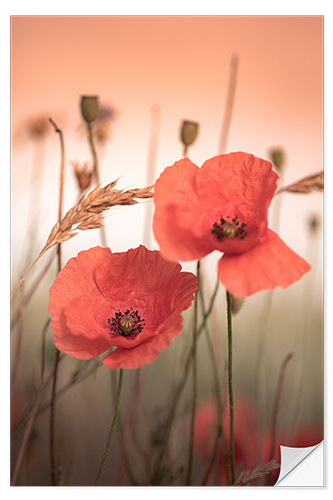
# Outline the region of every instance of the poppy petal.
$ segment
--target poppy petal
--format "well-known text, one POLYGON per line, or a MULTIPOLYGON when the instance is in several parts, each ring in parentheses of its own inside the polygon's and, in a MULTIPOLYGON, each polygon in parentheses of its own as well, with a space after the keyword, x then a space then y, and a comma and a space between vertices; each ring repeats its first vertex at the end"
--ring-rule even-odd
POLYGON ((88 250, 82 251, 74 258, 70 259, 58 275, 49 292, 50 297, 49 306, 49 310, 53 322, 56 317, 70 301, 82 295, 88 294, 92 291, 96 289, 94 274, 96 266, 100 262, 102 262, 112 254, 110 248, 95 247, 88 250))
POLYGON ((298 255, 285 244, 274 231, 268 229, 265 239, 250 250, 242 254, 234 255, 224 255, 220 260, 218 266, 219 279, 228 291, 239 297, 249 296, 262 290, 271 290, 278 286, 286 288, 301 278, 303 274, 309 271, 311 267, 305 260, 298 255))
POLYGON ((67 323, 68 316, 66 318, 65 309, 68 315, 71 308, 79 318, 87 317, 85 316, 86 307, 91 307, 92 303, 98 306, 99 302, 104 300, 102 296, 98 297, 98 291, 95 284, 94 273, 96 265, 112 254, 109 248, 94 247, 88 250, 80 252, 76 257, 69 260, 61 271, 50 289, 49 296, 50 297, 48 309, 51 317, 51 327, 54 333, 54 340, 57 347, 61 350, 80 359, 88 359, 104 352, 110 345, 106 346, 106 343, 100 339, 100 342, 93 337, 99 338, 100 332, 96 336, 95 328, 86 335, 82 336, 77 330, 73 335, 67 323), (88 303, 81 304, 85 296, 89 297, 88 303))
POLYGON ((111 341, 109 333, 106 327, 103 327, 100 321, 100 317, 105 317, 106 313, 104 304, 98 298, 91 296, 81 296, 70 302, 65 308, 60 318, 60 324, 52 324, 54 335, 54 342, 57 348, 63 352, 79 359, 89 359, 103 353, 111 347, 111 341))
POLYGON ((254 155, 242 152, 237 152, 214 157, 206 161, 199 170, 196 180, 197 191, 202 203, 206 204, 204 209, 211 214, 214 219, 231 214, 241 217, 248 221, 255 221, 267 220, 267 211, 277 186, 278 174, 273 170, 271 162, 255 157, 254 155))
POLYGON ((154 235, 159 244, 162 256, 171 261, 187 261, 202 258, 213 250, 211 245, 204 237, 205 215, 203 207, 197 193, 196 184, 196 177, 200 169, 187 158, 177 162, 172 166, 165 169, 155 184, 154 195, 155 210, 153 222, 154 235))

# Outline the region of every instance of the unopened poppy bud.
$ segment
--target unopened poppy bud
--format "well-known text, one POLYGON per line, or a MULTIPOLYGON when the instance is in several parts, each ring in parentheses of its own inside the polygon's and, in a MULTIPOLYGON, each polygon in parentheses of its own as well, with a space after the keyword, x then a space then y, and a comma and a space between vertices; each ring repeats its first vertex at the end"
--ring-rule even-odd
POLYGON ((189 121, 184 120, 182 123, 181 134, 181 140, 184 146, 187 147, 193 144, 197 137, 199 128, 199 124, 197 122, 189 121))
POLYGON ((233 295, 231 295, 231 311, 233 315, 235 315, 239 312, 242 307, 244 303, 245 299, 241 297, 237 297, 233 295))
POLYGON ((270 152, 270 158, 277 172, 281 172, 283 170, 285 163, 285 154, 283 150, 279 148, 275 148, 277 149, 272 149, 270 152))
POLYGON ((314 214, 310 216, 308 220, 308 225, 310 232, 311 233, 316 234, 319 229, 321 225, 321 221, 319 216, 315 214, 314 214))
POLYGON ((84 119, 87 123, 90 123, 97 119, 97 118, 99 114, 99 103, 98 96, 81 96, 81 112, 84 119))

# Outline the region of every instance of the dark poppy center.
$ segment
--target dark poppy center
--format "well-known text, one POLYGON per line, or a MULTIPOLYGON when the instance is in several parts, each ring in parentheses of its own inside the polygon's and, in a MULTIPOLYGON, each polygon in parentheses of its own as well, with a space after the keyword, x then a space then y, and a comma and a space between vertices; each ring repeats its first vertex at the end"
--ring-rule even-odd
POLYGON ((134 310, 132 307, 128 309, 123 313, 120 310, 116 312, 114 317, 108 319, 107 321, 110 326, 110 332, 115 335, 121 335, 127 338, 131 338, 133 339, 142 331, 144 326, 145 326, 144 321, 140 316, 138 310, 134 310))
POLYGON ((211 233, 215 235, 218 240, 221 241, 224 239, 230 239, 234 238, 245 239, 247 235, 247 231, 245 229, 247 225, 243 222, 240 222, 237 215, 231 220, 227 215, 225 218, 221 216, 218 222, 214 222, 212 229, 211 228, 211 233))

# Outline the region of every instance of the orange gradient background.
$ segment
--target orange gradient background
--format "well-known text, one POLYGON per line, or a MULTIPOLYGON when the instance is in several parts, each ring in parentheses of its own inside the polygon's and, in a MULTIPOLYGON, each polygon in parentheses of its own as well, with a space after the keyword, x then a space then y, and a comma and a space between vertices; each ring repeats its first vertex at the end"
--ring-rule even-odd
MULTIPOLYGON (((24 120, 41 113, 51 116, 64 131, 68 164, 65 207, 72 205, 73 192, 70 160, 90 161, 90 153, 84 132, 77 132, 81 122, 79 110, 80 94, 98 94, 102 102, 110 103, 118 112, 112 127, 112 138, 101 163, 102 181, 109 181, 121 176, 119 186, 144 186, 150 122, 150 109, 155 102, 161 106, 161 128, 157 159, 157 175, 181 156, 181 148, 178 137, 180 122, 184 117, 200 122, 200 136, 190 151, 190 158, 199 165, 217 152, 227 88, 230 60, 232 53, 239 54, 238 84, 228 145, 228 151, 246 151, 267 159, 269 147, 282 145, 287 154, 287 167, 284 181, 289 182, 322 169, 322 17, 109 17, 101 17, 12 17, 12 162, 13 190, 13 229, 14 255, 24 240, 23 227, 32 158, 32 145, 22 137, 24 120)), ((321 195, 292 198, 287 195, 283 201, 284 206, 281 229, 295 250, 302 251, 305 247, 304 231, 296 232, 294 228, 304 224, 304 217, 313 210, 321 210, 321 195)), ((58 176, 59 155, 58 140, 50 126, 45 155, 46 161, 44 177, 44 214, 45 228, 40 241, 42 245, 48 229, 56 219, 57 193, 53 188, 58 176)), ((137 246, 142 234, 134 229, 126 243, 137 246)), ((113 238, 110 230, 111 241, 118 251, 119 235, 113 238)))
MULTIPOLYGON (((99 95, 101 102, 110 104, 118 112, 112 124, 110 142, 99 152, 102 181, 106 183, 119 178, 118 188, 144 187, 149 181, 146 173, 152 106, 158 105, 162 113, 156 163, 156 178, 166 167, 182 157, 182 146, 179 140, 180 124, 184 118, 200 122, 199 136, 189 151, 190 160, 199 165, 217 153, 227 91, 231 56, 236 53, 239 58, 237 85, 227 151, 244 151, 269 160, 270 148, 281 146, 287 154, 283 185, 323 169, 323 18, 319 16, 178 16, 29 17, 13 16, 11 22, 12 230, 12 286, 16 284, 27 263, 26 249, 31 217, 28 212, 31 196, 31 178, 36 146, 27 133, 27 120, 41 114, 52 118, 63 131, 66 150, 66 169, 64 211, 76 202, 78 194, 71 161, 91 162, 90 151, 80 113, 79 103, 81 94, 99 95)), ((280 416, 282 422, 289 424, 293 420, 287 406, 294 403, 301 373, 304 391, 300 416, 322 422, 322 232, 311 238, 307 222, 311 215, 322 217, 322 192, 308 195, 283 194, 280 198, 281 210, 279 234, 284 241, 312 265, 311 271, 288 290, 275 290, 271 316, 266 367, 267 403, 271 406, 282 358, 290 351, 298 353, 288 370, 280 416)), ((78 391, 73 399, 66 397, 59 405, 63 428, 71 429, 69 441, 76 436, 77 455, 83 478, 85 474, 84 453, 98 459, 109 417, 109 402, 100 405, 101 394, 91 384, 90 391, 78 391), (82 438, 94 418, 101 430, 97 446, 92 433, 83 445, 82 438), (82 422, 76 423, 76 408, 81 405, 91 411, 82 415, 82 422)), ((249 298, 234 321, 235 393, 253 391, 258 334, 266 294, 262 293, 249 298)), ((59 138, 51 126, 43 150, 44 163, 40 174, 42 187, 34 258, 44 245, 58 214, 59 138)), ((135 206, 111 208, 105 219, 108 243, 113 251, 124 251, 143 243, 144 216, 151 204, 149 200, 135 206)), ((190 342, 187 329, 155 363, 145 368, 146 385, 143 404, 149 405, 153 394, 157 404, 165 405, 165 390, 170 391, 170 372, 179 374, 184 341, 190 342), (159 377, 154 376, 154 370, 159 369, 159 377)), ((55 265, 33 299, 26 315, 27 327, 23 347, 27 364, 26 371, 30 377, 34 360, 39 363, 40 330, 47 316, 48 289, 57 274, 55 265), (29 335, 37 341, 30 344, 29 335)), ((64 263, 81 250, 100 244, 99 230, 91 230, 78 235, 62 245, 64 263)), ((212 319, 219 360, 222 366, 226 349, 224 295, 220 289, 219 302, 212 319)), ((203 266, 208 290, 214 286, 218 256, 217 252, 204 259, 203 266)), ((206 351, 199 361, 199 398, 206 395, 209 359, 206 351)), ((97 375, 103 382, 105 390, 109 390, 109 373, 97 375)), ((194 271, 194 263, 185 263, 184 269, 194 271)), ((151 238, 149 248, 159 248, 151 238)), ((81 484, 78 472, 74 484, 81 484)))

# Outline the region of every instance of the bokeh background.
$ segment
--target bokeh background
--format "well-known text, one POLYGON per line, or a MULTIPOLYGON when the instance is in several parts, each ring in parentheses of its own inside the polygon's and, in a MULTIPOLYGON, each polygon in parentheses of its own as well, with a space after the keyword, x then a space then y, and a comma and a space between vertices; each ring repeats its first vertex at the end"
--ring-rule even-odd
MULTIPOLYGON (((79 196, 71 162, 92 162, 79 107, 80 95, 97 94, 101 102, 113 109, 106 142, 98 145, 102 182, 117 179, 120 188, 142 187, 152 182, 166 167, 181 158, 180 125, 184 118, 200 123, 199 136, 188 155, 198 165, 217 154, 226 101, 231 58, 237 54, 239 60, 235 100, 226 151, 245 151, 269 160, 271 148, 282 147, 286 155, 282 183, 287 184, 322 169, 323 121, 323 19, 319 16, 297 16, 113 17, 41 17, 13 16, 11 21, 12 239, 12 285, 16 284, 23 271, 43 246, 57 216, 59 161, 59 139, 50 124, 41 138, 31 135, 31 120, 51 117, 64 132, 66 153, 65 209, 70 208, 79 196), (153 133, 157 138, 155 174, 147 173, 150 139, 153 133)), ((271 223, 276 226, 276 211, 280 210, 279 233, 285 242, 313 265, 310 273, 287 290, 276 290, 270 299, 263 292, 247 299, 234 321, 234 375, 236 396, 245 394, 256 402, 261 412, 263 425, 269 421, 280 365, 288 351, 295 354, 287 370, 278 424, 292 432, 308 423, 321 427, 323 414, 322 317, 322 194, 308 195, 282 194, 277 208, 277 197, 271 208, 271 223), (259 389, 256 383, 258 347, 264 329, 266 333, 265 361, 259 389), (313 231, 309 222, 314 216, 319 223, 313 231)), ((95 377, 70 390, 59 402, 57 409, 57 446, 65 471, 71 470, 70 484, 92 484, 105 438, 112 408, 109 371, 102 366, 95 377)), ((190 327, 152 364, 143 369, 140 376, 142 390, 137 419, 138 438, 147 446, 149 425, 167 405, 174 383, 171 373, 180 376, 183 357, 191 337, 190 327)), ((47 318, 48 290, 56 275, 55 264, 49 271, 25 311, 20 368, 16 381, 14 417, 24 410, 38 385, 41 329, 47 318)), ((106 215, 107 242, 113 251, 124 251, 143 243, 153 249, 158 247, 151 234, 147 234, 145 220, 151 216, 152 202, 148 201, 132 207, 116 207, 106 215)), ((21 484, 48 484, 48 418, 46 412, 36 423, 20 479, 21 484)), ((222 367, 226 357, 225 307, 224 290, 220 290, 211 323, 218 361, 222 367)), ((212 395, 212 374, 205 341, 201 338, 199 370, 200 401, 212 395)), ((92 230, 78 235, 63 245, 64 262, 81 250, 100 243, 99 231, 92 230)), ((208 293, 213 289, 219 255, 215 252, 203 261, 205 287, 208 293)), ((122 410, 124 415, 131 399, 131 391, 138 381, 134 372, 128 372, 122 410)), ((66 382, 76 362, 67 358, 61 370, 59 386, 66 382)), ((189 387, 182 404, 183 419, 178 420, 178 433, 184 424, 191 393, 189 387)), ((119 480, 119 470, 112 470, 110 458, 106 485, 119 480)), ((47 338, 50 368, 52 364, 52 333, 49 329, 47 338)), ((22 435, 15 434, 13 440, 13 459, 22 435)), ((184 263, 184 269, 194 271, 194 263, 184 263)), ((185 327, 190 324, 190 313, 185 315, 185 327)), ((116 444, 112 461, 120 455, 116 444)), ((137 458, 137 452, 130 447, 130 454, 137 458)))

